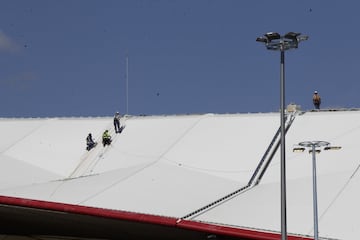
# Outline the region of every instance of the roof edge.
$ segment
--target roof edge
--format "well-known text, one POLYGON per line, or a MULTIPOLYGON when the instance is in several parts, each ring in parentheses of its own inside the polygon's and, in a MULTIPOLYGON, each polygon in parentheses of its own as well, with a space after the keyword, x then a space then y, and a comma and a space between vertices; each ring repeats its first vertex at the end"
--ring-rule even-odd
MULTIPOLYGON (((220 225, 209 223, 199 222, 179 219, 171 217, 153 215, 116 210, 92 207, 70 204, 22 198, 6 196, 0 196, 0 204, 4 205, 28 208, 32 208, 42 210, 48 210, 52 211, 92 216, 106 218, 137 222, 159 225, 200 232, 208 234, 221 235, 243 238, 251 240, 278 240, 280 235, 279 233, 263 231, 220 225)), ((299 236, 288 236, 288 240, 310 240, 310 238, 299 236)))

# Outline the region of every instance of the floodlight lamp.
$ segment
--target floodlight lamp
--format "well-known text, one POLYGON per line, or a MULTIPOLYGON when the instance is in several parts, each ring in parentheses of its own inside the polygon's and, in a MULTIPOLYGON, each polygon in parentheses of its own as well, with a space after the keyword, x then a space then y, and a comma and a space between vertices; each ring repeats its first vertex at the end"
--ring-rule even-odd
MULTIPOLYGON (((316 149, 315 152, 317 154, 318 154, 322 151, 320 149, 316 149)), ((311 148, 309 151, 309 154, 313 152, 313 150, 311 148)))
POLYGON ((304 152, 305 150, 305 148, 303 147, 295 147, 294 149, 293 147, 293 152, 304 152))
POLYGON ((268 43, 268 41, 269 41, 267 37, 259 37, 255 40, 258 42, 268 43))
POLYGON ((328 146, 323 149, 325 150, 339 150, 343 147, 339 146, 328 146))
POLYGON ((309 36, 305 35, 299 35, 301 36, 297 36, 297 40, 298 42, 308 40, 309 36))
POLYGON ((296 40, 285 38, 283 40, 283 47, 286 51, 287 50, 295 48, 298 48, 298 41, 296 40))
POLYGON ((300 33, 290 32, 284 35, 285 38, 294 40, 298 41, 297 37, 301 34, 300 33))
POLYGON ((270 41, 274 40, 279 39, 281 38, 280 34, 275 32, 269 32, 263 35, 270 41))

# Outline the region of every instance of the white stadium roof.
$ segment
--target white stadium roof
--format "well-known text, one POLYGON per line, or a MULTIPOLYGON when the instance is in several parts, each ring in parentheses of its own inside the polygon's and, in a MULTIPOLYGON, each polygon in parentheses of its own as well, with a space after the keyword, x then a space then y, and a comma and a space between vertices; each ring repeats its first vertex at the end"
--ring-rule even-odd
MULTIPOLYGON (((182 236, 181 229, 203 233, 209 238, 217 236, 226 236, 230 239, 280 239, 280 152, 278 146, 280 113, 253 113, 249 114, 216 114, 169 116, 128 116, 120 119, 125 128, 120 135, 113 132, 112 117, 86 118, 66 118, 0 119, 0 131, 2 135, 0 142, 0 204, 1 224, 10 230, 0 232, 0 237, 22 236, 24 240, 32 234, 38 237, 67 235, 68 239, 79 239, 91 236, 98 239, 119 239, 117 234, 123 234, 128 222, 150 223, 146 231, 154 231, 161 226, 171 226, 158 234, 172 234, 163 239, 176 239, 171 231, 182 236), (122 222, 116 230, 98 231, 98 235, 90 229, 83 235, 75 231, 57 231, 55 227, 65 223, 59 220, 48 226, 50 232, 42 232, 40 226, 59 213, 77 216, 76 222, 90 222, 95 226, 104 226, 99 219, 116 219, 122 222), (99 143, 94 149, 86 152, 85 139, 89 131, 99 143), (102 147, 101 136, 105 128, 110 130, 113 140, 110 146, 102 147), (36 217, 43 215, 28 228, 24 227, 36 217), (86 216, 92 216, 92 220, 80 220, 86 216), (44 215, 46 209, 55 215, 44 215), (17 232, 17 223, 24 230, 17 232)), ((317 170, 319 225, 319 234, 322 239, 356 239, 360 234, 358 224, 360 209, 360 179, 358 170, 360 162, 358 155, 360 130, 360 111, 334 111, 302 112, 290 115, 287 120, 286 148, 287 204, 287 229, 290 239, 310 239, 313 234, 312 162, 310 154, 293 152, 298 143, 304 141, 323 140, 342 148, 338 151, 323 151, 317 155, 317 170)), ((141 227, 133 225, 127 229, 128 239, 135 236, 141 227)))

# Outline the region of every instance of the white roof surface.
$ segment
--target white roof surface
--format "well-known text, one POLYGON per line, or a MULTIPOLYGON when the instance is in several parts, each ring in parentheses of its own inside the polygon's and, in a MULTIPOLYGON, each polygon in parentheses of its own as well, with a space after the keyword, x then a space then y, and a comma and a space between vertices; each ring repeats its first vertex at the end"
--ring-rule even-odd
MULTIPOLYGON (((197 210, 247 185, 262 157, 279 127, 280 121, 279 113, 260 113, 254 114, 163 116, 129 117, 120 119, 126 127, 120 135, 113 132, 112 117, 96 118, 4 119, 0 119, 0 130, 3 136, 0 140, 0 195, 82 205, 180 218, 186 216, 191 220, 207 222, 244 228, 252 228, 280 232, 280 150, 276 152, 260 183, 213 206, 193 214, 197 210), (88 152, 85 148, 85 138, 90 131, 99 143, 96 148, 88 152), (106 147, 102 146, 100 138, 104 129, 109 129, 113 138, 112 144, 106 147)), ((360 129, 360 111, 329 111, 325 112, 307 112, 296 116, 286 136, 287 212, 287 227, 290 234, 313 235, 312 163, 309 153, 293 153, 293 148, 298 143, 304 141, 322 140, 343 148, 337 151, 323 151, 317 155, 317 175, 319 219, 319 234, 321 238, 338 239, 356 239, 360 234, 359 222, 360 204, 360 179, 358 170, 360 161, 358 156, 360 129)))

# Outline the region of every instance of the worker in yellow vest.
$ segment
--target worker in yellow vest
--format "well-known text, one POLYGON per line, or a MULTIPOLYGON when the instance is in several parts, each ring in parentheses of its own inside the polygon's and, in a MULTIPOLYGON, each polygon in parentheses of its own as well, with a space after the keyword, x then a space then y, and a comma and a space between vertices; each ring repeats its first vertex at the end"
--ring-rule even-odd
POLYGON ((104 148, 106 145, 110 145, 110 144, 112 140, 111 139, 111 137, 108 130, 105 130, 102 136, 102 141, 104 148))

